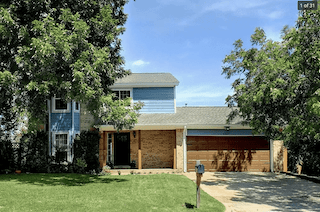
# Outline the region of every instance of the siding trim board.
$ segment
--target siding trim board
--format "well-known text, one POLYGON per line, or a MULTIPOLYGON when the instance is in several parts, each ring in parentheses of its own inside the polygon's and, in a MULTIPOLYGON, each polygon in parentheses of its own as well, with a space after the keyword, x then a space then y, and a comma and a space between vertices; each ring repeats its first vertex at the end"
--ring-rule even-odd
POLYGON ((256 135, 252 134, 253 131, 249 129, 231 129, 228 131, 227 131, 223 129, 188 129, 188 135, 191 136, 261 136, 264 134, 256 135))

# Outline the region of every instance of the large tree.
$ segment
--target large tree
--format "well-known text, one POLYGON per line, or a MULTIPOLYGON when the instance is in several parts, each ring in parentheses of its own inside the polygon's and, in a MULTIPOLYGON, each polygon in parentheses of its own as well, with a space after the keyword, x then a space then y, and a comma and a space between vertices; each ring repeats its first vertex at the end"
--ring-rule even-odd
POLYGON ((242 40, 238 40, 234 43, 235 49, 223 59, 224 65, 222 74, 225 74, 227 78, 238 75, 232 86, 235 91, 233 95, 226 98, 229 107, 234 108, 229 116, 228 121, 232 120, 235 116, 239 116, 244 119, 243 124, 248 124, 258 133, 264 133, 270 139, 282 139, 291 152, 294 160, 302 159, 308 172, 320 173, 320 78, 320 9, 317 10, 305 11, 301 12, 296 24, 295 28, 284 27, 282 31, 282 41, 278 42, 267 40, 263 29, 257 28, 251 38, 252 45, 257 45, 257 48, 244 49, 242 40))
POLYGON ((46 101, 55 95, 62 98, 66 101, 74 100, 80 102, 97 118, 102 122, 112 122, 116 129, 131 128, 137 121, 138 111, 143 104, 135 104, 130 107, 130 99, 113 101, 109 87, 118 79, 130 75, 130 70, 123 69, 124 59, 120 54, 121 44, 119 37, 125 30, 124 25, 128 17, 122 10, 128 0, 39 0, 35 1, 27 0, 12 0, 7 4, 2 6, 0 14, 0 73, 6 73, 16 80, 14 86, 16 99, 15 104, 20 112, 26 111, 33 122, 45 119, 46 109, 46 101))

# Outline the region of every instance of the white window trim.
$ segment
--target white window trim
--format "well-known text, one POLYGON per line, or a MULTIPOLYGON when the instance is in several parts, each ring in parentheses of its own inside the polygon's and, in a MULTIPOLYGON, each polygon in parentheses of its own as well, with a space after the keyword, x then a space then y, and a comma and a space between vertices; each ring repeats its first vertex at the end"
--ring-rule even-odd
POLYGON ((53 97, 52 100, 52 113, 69 113, 70 111, 70 102, 67 103, 67 108, 66 110, 62 110, 56 109, 55 100, 58 99, 62 99, 60 98, 53 97))
POLYGON ((57 132, 53 132, 52 135, 53 135, 52 142, 53 146, 52 144, 52 155, 56 156, 56 147, 54 146, 58 145, 56 143, 56 135, 61 134, 67 134, 67 160, 68 162, 72 162, 71 151, 70 139, 70 135, 68 131, 59 131, 57 132))
POLYGON ((80 112, 80 103, 78 101, 79 109, 77 111, 76 108, 76 102, 74 100, 73 105, 74 110, 72 111, 79 113, 80 112))
POLYGON ((107 152, 108 156, 107 158, 108 162, 112 162, 112 163, 114 162, 113 157, 114 157, 113 153, 112 140, 112 136, 114 136, 110 133, 107 133, 107 152), (109 143, 109 135, 111 135, 111 137, 110 140, 111 138, 110 146, 109 143), (110 156, 109 154, 110 151, 110 156))
POLYGON ((133 88, 123 88, 119 89, 112 89, 112 91, 130 91, 131 105, 132 107, 133 105, 133 88))

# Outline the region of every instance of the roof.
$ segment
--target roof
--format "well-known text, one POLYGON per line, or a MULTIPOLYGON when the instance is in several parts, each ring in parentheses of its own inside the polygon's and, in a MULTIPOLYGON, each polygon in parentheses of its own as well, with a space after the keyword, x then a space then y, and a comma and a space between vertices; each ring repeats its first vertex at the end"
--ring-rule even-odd
MULTIPOLYGON (((210 107, 176 107, 176 113, 165 113, 141 114, 138 119, 138 125, 226 125, 227 116, 228 116, 232 109, 227 107, 221 106, 214 106, 210 107)), ((229 125, 240 125, 241 119, 240 117, 236 117, 229 125)))
POLYGON ((115 83, 111 88, 122 87, 157 87, 162 86, 167 87, 171 87, 179 85, 179 81, 170 73, 133 73, 121 79, 117 79, 115 83))

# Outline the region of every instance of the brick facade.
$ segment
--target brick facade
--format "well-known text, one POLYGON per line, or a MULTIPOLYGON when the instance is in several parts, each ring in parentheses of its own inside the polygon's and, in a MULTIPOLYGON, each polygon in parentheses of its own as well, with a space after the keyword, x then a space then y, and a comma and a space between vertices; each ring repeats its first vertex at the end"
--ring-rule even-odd
MULTIPOLYGON (((174 130, 136 130, 134 135, 133 131, 121 131, 122 133, 130 132, 130 161, 131 163, 134 159, 136 163, 136 168, 138 168, 139 156, 138 158, 139 142, 140 140, 141 158, 142 169, 151 168, 173 168, 174 154, 174 150, 176 147, 177 168, 182 170, 183 164, 183 160, 181 160, 183 156, 182 143, 182 131, 177 132, 174 130), (180 140, 176 146, 176 138, 177 134, 180 140)), ((101 167, 106 165, 106 161, 108 156, 107 151, 108 146, 107 143, 107 137, 108 133, 111 133, 113 142, 112 148, 113 148, 112 152, 114 155, 114 132, 101 132, 102 139, 100 139, 99 152, 99 159, 101 167)))
POLYGON ((149 131, 141 131, 141 139, 142 161, 142 168, 173 168, 173 160, 175 144, 175 138, 176 134, 175 130, 151 130, 149 131))
POLYGON ((273 157, 274 171, 277 172, 284 171, 282 172, 287 172, 287 149, 284 147, 283 142, 284 141, 278 140, 274 140, 273 143, 273 157))
POLYGON ((177 162, 176 168, 180 171, 184 170, 183 169, 183 129, 177 129, 176 132, 176 164, 177 162))

